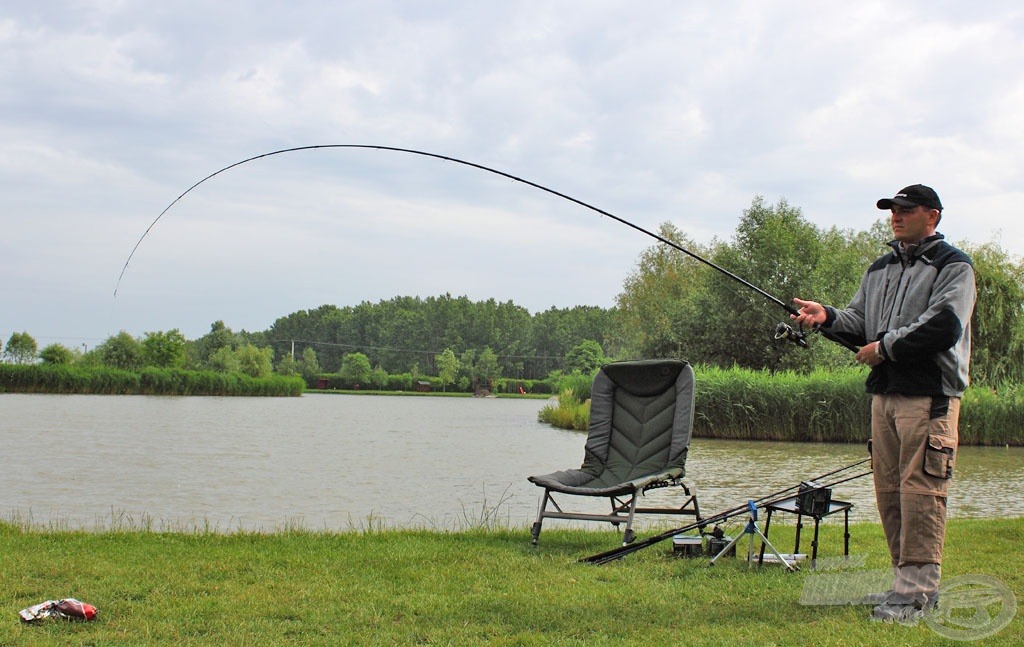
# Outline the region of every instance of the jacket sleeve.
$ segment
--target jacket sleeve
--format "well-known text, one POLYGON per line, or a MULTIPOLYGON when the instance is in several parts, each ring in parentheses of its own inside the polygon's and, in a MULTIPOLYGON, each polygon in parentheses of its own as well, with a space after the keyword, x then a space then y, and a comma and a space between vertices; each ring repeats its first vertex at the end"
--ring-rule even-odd
POLYGON ((867 343, 865 328, 865 307, 867 275, 866 272, 857 291, 847 308, 837 309, 831 306, 825 306, 826 314, 826 320, 822 327, 828 327, 830 331, 855 345, 860 346, 867 343))

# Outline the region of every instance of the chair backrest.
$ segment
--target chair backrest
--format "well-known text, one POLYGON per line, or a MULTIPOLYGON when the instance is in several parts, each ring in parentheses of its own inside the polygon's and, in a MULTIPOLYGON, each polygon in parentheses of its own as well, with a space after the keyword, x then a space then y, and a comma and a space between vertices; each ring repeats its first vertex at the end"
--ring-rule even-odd
POLYGON ((674 359, 615 362, 603 366, 594 379, 591 396, 590 425, 582 470, 600 475, 600 481, 608 486, 675 467, 684 468, 692 430, 694 411, 694 373, 688 362, 674 359))

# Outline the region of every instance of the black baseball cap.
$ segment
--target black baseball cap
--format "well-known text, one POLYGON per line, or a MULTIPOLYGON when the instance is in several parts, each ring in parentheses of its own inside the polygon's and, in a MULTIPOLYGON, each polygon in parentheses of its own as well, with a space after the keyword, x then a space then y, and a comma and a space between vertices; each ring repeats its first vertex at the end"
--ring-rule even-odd
POLYGON ((942 206, 939 197, 933 188, 921 184, 915 184, 902 189, 892 198, 884 198, 877 201, 877 209, 889 210, 894 206, 911 207, 920 205, 932 209, 942 211, 942 206))

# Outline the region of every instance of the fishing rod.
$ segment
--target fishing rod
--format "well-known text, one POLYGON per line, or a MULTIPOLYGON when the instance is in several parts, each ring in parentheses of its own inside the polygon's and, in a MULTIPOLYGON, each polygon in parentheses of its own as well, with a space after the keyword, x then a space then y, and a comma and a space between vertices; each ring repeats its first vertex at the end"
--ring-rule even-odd
MULTIPOLYGON (((277 150, 247 158, 224 167, 199 180, 174 199, 149 225, 130 252, 119 275, 114 291, 115 298, 124 275, 134 255, 143 241, 153 228, 170 209, 192 191, 209 180, 231 169, 256 160, 287 153, 323 149, 366 149, 411 154, 455 163, 488 172, 532 187, 569 201, 627 226, 687 255, 719 272, 781 307, 791 315, 799 315, 797 309, 759 287, 711 261, 652 231, 586 202, 540 184, 488 166, 441 154, 408 148, 363 144, 327 144, 294 147, 277 150)), ((786 323, 780 323, 776 329, 775 338, 788 340, 806 348, 806 332, 794 329, 786 323)), ((854 352, 858 350, 856 346, 824 329, 813 328, 827 338, 854 352)))
POLYGON ((579 560, 581 562, 599 565, 620 559, 628 555, 656 544, 681 533, 719 523, 749 511, 752 503, 759 509, 778 503, 791 497, 791 492, 803 488, 800 492, 812 492, 830 488, 871 474, 871 470, 825 483, 819 483, 819 481, 852 469, 871 460, 870 457, 813 478, 809 483, 816 484, 808 487, 806 482, 752 500, 745 504, 723 511, 681 527, 669 530, 641 541, 614 548, 579 560))

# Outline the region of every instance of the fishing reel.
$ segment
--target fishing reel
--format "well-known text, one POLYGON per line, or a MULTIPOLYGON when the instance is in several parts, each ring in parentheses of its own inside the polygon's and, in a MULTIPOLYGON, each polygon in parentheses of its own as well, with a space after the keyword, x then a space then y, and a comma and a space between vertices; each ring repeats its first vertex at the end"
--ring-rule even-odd
POLYGON ((798 329, 794 329, 792 326, 785 322, 780 322, 776 327, 774 337, 775 340, 786 340, 804 348, 808 348, 807 337, 813 331, 805 331, 802 326, 798 329))

